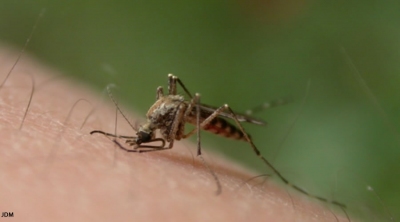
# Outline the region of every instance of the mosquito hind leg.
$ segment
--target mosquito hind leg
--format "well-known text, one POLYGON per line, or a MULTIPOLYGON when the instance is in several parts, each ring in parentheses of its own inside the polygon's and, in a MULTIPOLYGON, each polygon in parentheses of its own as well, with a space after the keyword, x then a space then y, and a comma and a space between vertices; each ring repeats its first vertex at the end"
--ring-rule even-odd
POLYGON ((176 85, 176 81, 177 77, 171 74, 168 74, 168 94, 171 95, 175 95, 177 94, 176 85))
MULTIPOLYGON (((263 156, 259 150, 255 145, 248 134, 246 132, 235 114, 228 104, 225 104, 217 109, 201 123, 199 123, 199 107, 197 110, 197 127, 184 136, 184 138, 188 137, 192 135, 197 132, 198 138, 198 154, 201 154, 200 149, 200 145, 199 140, 200 138, 199 131, 204 128, 209 124, 210 124, 212 120, 218 117, 222 112, 226 111, 230 113, 239 130, 242 132, 244 138, 250 145, 254 152, 264 163, 266 165, 278 176, 278 178, 288 186, 289 186, 301 193, 309 197, 320 200, 320 201, 330 203, 339 207, 344 210, 347 206, 337 201, 331 200, 309 193, 303 189, 295 185, 290 182, 263 156)), ((198 97, 197 102, 200 100, 198 97)), ((197 103, 197 107, 200 105, 197 103)))
MULTIPOLYGON (((220 111, 221 113, 224 109, 231 113, 234 120, 238 128, 242 131, 243 135, 246 140, 250 145, 252 148, 254 152, 278 177, 278 178, 288 186, 289 186, 301 193, 309 197, 319 200, 323 202, 330 203, 339 207, 343 210, 346 208, 346 205, 337 201, 333 200, 329 200, 325 198, 309 193, 305 190, 296 185, 295 185, 290 182, 264 157, 258 149, 245 131, 243 127, 233 111, 226 103, 224 106, 219 108, 225 108, 220 111)), ((217 110, 211 115, 211 116, 204 121, 204 122, 211 117, 214 116, 214 118, 218 115, 217 110)))

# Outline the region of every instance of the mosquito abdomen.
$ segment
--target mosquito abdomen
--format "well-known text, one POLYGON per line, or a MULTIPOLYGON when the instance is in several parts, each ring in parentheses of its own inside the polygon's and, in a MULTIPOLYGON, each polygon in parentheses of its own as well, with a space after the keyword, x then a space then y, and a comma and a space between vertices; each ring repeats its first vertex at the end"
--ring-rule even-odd
POLYGON ((210 123, 202 129, 224 137, 239 140, 246 140, 242 131, 224 119, 222 118, 214 118, 210 123))

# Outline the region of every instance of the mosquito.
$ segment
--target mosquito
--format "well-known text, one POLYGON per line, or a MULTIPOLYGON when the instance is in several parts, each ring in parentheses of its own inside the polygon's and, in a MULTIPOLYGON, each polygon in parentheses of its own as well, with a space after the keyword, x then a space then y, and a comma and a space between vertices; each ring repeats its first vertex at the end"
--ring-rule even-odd
MULTIPOLYGON (((254 152, 278 177, 282 182, 305 195, 318 200, 336 205, 343 209, 347 207, 344 204, 311 194, 288 181, 260 152, 242 126, 241 122, 246 122, 258 125, 266 125, 265 121, 259 120, 249 116, 250 115, 236 113, 226 104, 218 108, 200 103, 200 94, 196 93, 193 97, 180 79, 176 75, 168 74, 168 95, 164 95, 163 88, 159 86, 156 92, 156 102, 151 106, 146 115, 147 121, 137 129, 133 128, 137 131, 136 136, 127 136, 117 135, 98 130, 91 131, 90 134, 98 133, 111 137, 125 139, 125 141, 132 149, 125 148, 115 139, 112 141, 120 148, 128 152, 136 152, 140 153, 145 152, 161 151, 173 148, 174 141, 187 138, 197 133, 197 155, 201 156, 200 129, 205 130, 224 137, 245 141, 250 145, 254 152), (177 84, 183 89, 190 99, 186 101, 183 95, 177 94, 177 84), (196 127, 187 133, 185 133, 185 127, 186 123, 192 124, 196 127), (161 137, 156 137, 156 130, 160 131, 161 137), (235 125, 227 121, 227 119, 234 120, 235 125), (155 142, 161 143, 158 145, 148 144, 155 142)), ((114 102, 116 101, 111 97, 114 102)))

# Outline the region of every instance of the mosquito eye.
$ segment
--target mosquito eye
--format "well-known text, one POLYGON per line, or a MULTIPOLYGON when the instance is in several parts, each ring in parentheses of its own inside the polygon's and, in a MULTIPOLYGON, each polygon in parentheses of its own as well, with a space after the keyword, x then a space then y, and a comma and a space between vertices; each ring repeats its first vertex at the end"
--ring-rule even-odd
POLYGON ((136 134, 138 135, 138 140, 137 142, 138 144, 148 142, 152 139, 151 133, 143 132, 144 131, 140 131, 136 134))

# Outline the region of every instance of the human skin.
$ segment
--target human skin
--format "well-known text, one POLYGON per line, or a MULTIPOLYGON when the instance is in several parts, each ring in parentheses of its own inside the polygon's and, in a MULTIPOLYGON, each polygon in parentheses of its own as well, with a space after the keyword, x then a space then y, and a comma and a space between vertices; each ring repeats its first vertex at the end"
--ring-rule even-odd
MULTIPOLYGON (((0 176, 0 212, 14 212, 14 220, 19 221, 282 221, 349 221, 293 191, 287 191, 285 186, 277 186, 269 179, 263 183, 255 182, 243 185, 243 182, 257 174, 219 156, 210 151, 203 151, 205 162, 218 177, 222 185, 222 193, 215 196, 216 183, 209 170, 196 154, 196 145, 186 141, 175 141, 173 149, 161 152, 141 153, 128 153, 116 147, 111 140, 100 134, 89 135, 92 130, 102 130, 113 133, 115 124, 115 106, 106 99, 101 99, 101 93, 90 91, 87 87, 61 77, 53 70, 43 66, 23 55, 4 87, 0 89, 0 176), (31 94, 32 78, 36 84, 32 101, 23 124, 21 124, 31 94), (79 99, 86 99, 77 103, 68 118, 69 111, 79 99), (85 119, 90 114, 86 123, 80 128, 85 119)), ((0 74, 2 82, 17 57, 16 53, 3 49, 0 53, 0 74)), ((134 135, 134 131, 119 117, 118 134, 134 135)), ((143 122, 143 118, 128 111, 128 116, 143 122)), ((155 89, 148 89, 155 94, 155 89)))

